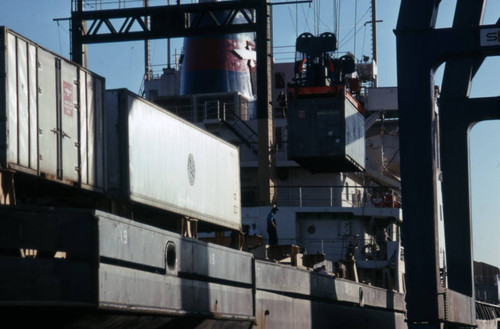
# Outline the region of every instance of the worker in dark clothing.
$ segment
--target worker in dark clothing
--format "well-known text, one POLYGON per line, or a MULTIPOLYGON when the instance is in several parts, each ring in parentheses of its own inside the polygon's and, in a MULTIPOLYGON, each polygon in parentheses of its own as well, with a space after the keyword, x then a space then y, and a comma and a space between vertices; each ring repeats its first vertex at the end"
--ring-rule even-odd
POLYGON ((287 103, 286 96, 284 92, 285 91, 281 91, 277 98, 278 104, 281 109, 282 113, 282 117, 285 118, 286 118, 286 111, 287 103))
POLYGON ((387 242, 392 240, 387 232, 387 228, 382 228, 378 233, 376 237, 376 241, 379 247, 379 258, 382 259, 387 259, 387 242))
POLYGON ((267 217, 267 231, 270 245, 277 245, 278 243, 278 238, 276 224, 276 218, 275 216, 278 211, 278 207, 273 207, 267 217))
POLYGON ((340 261, 338 261, 334 263, 335 268, 334 272, 336 277, 345 279, 347 276, 347 269, 345 265, 340 261))

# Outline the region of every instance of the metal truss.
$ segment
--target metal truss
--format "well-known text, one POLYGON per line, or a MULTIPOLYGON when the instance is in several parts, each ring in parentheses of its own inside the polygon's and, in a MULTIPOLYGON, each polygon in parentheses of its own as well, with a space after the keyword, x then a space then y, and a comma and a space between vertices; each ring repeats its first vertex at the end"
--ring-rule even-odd
POLYGON ((256 31, 256 9, 264 2, 257 0, 245 0, 241 1, 235 1, 177 5, 91 11, 72 11, 73 32, 72 37, 75 42, 85 44, 107 42, 128 41, 205 35, 256 31), (236 23, 234 18, 240 14, 244 22, 236 23), (83 28, 83 22, 87 23, 88 29, 83 28), (211 24, 207 27, 207 21, 211 24))

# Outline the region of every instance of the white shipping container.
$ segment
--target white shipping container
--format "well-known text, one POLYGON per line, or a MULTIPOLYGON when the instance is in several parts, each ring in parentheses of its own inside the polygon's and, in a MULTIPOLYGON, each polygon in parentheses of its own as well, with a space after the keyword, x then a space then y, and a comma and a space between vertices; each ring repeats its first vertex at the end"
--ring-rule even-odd
POLYGON ((368 96, 365 103, 365 109, 368 111, 394 111, 398 110, 398 92, 397 87, 380 87, 376 88, 368 88, 368 96))
POLYGON ((64 181, 86 188, 100 190, 105 189, 104 148, 103 120, 104 116, 104 96, 105 80, 74 63, 34 43, 5 27, 0 27, 0 168, 21 171, 59 181, 64 181))
POLYGON ((106 103, 108 188, 111 193, 130 200, 233 229, 241 229, 241 210, 239 152, 238 148, 224 141, 125 89, 106 90, 106 103))

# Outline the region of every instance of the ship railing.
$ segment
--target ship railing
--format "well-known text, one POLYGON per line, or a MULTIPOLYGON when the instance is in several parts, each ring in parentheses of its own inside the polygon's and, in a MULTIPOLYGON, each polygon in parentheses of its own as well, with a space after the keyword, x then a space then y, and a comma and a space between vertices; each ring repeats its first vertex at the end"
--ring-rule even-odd
POLYGON ((175 105, 171 104, 167 106, 167 110, 181 117, 186 120, 194 123, 211 122, 221 121, 222 117, 225 121, 234 121, 238 120, 247 121, 255 115, 254 111, 256 103, 255 101, 242 101, 238 103, 232 102, 227 102, 217 99, 209 99, 201 102, 196 105, 175 105))
MULTIPOLYGON (((345 238, 342 237, 338 238, 323 239, 319 238, 308 238, 298 241, 300 247, 302 247, 302 254, 315 254, 317 253, 324 254, 326 259, 334 261, 343 260, 346 254, 347 248, 349 241, 345 238)), ((281 238, 279 243, 282 243, 281 238)))
POLYGON ((378 244, 374 238, 362 239, 357 238, 351 235, 345 235, 341 237, 325 239, 323 238, 304 238, 298 241, 302 253, 311 254, 319 253, 324 254, 326 259, 334 261, 347 259, 349 253, 354 253, 356 261, 369 261, 384 262, 379 266, 386 266, 388 261, 392 263, 396 261, 396 259, 391 259, 395 254, 395 246, 397 242, 390 246, 391 242, 388 243, 389 247, 378 244))
POLYGON ((356 255, 356 259, 360 261, 384 261, 384 267, 388 263, 395 266, 396 262, 398 261, 397 256, 399 254, 403 257, 402 253, 396 253, 396 249, 401 246, 398 241, 377 242, 375 238, 369 238, 367 239, 360 239, 358 245, 356 255))
MULTIPOLYGON (((401 208, 401 198, 396 189, 367 186, 343 186, 277 186, 271 187, 277 196, 277 203, 279 206, 294 207, 336 207, 359 208, 401 208)), ((257 200, 258 187, 242 187, 243 200, 243 206, 255 206, 252 200, 257 200)))

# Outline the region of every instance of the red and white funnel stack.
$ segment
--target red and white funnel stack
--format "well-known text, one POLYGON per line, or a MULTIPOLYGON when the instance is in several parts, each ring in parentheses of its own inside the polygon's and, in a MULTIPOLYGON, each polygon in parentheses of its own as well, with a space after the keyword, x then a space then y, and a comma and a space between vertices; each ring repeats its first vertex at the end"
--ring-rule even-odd
MULTIPOLYGON (((180 91, 181 95, 187 95, 205 93, 212 93, 239 92, 251 99, 255 96, 252 84, 252 73, 255 69, 255 46, 253 33, 230 34, 196 37, 189 37, 184 39, 183 59, 181 71, 181 84, 180 91)), ((212 18, 208 15, 201 20, 202 27, 214 25, 212 18)), ((241 13, 235 17, 234 24, 247 22, 241 13)), ((215 13, 216 18, 221 21, 226 13, 215 13)), ((216 2, 216 0, 199 0, 199 2, 216 2)))

